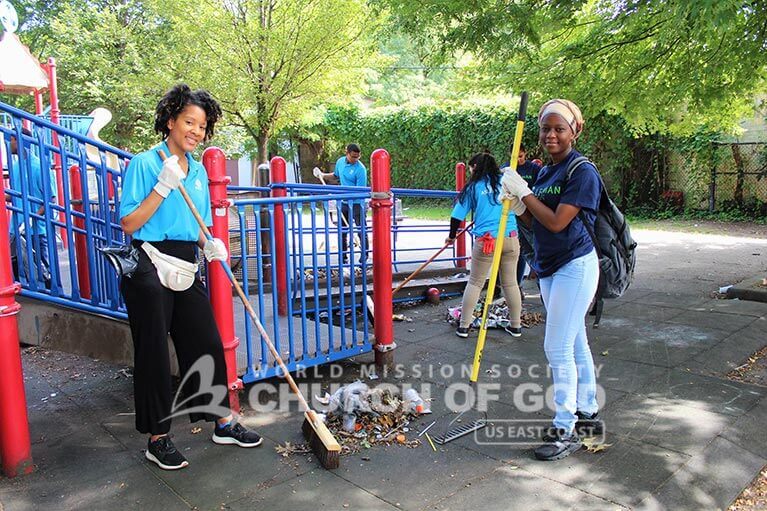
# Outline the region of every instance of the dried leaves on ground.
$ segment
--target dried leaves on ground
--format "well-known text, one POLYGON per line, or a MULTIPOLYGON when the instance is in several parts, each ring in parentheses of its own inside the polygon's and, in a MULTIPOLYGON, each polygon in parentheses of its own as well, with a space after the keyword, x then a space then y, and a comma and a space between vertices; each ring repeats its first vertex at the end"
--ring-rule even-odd
POLYGON ((754 480, 738 497, 729 507, 727 511, 767 511, 767 466, 761 472, 754 480))
POLYGON ((767 346, 749 356, 745 362, 728 373, 726 377, 731 380, 758 385, 767 385, 767 346))

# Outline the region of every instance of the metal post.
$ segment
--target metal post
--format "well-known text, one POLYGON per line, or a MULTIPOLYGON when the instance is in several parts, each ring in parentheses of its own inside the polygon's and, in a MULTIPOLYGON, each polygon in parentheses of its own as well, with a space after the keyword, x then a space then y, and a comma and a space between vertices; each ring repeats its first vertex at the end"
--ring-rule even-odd
POLYGON ((394 351, 396 344, 393 339, 392 308, 391 210, 393 206, 390 183, 390 155, 385 149, 376 149, 371 156, 372 181, 371 202, 371 208, 373 212, 373 239, 372 243, 374 308, 375 318, 375 363, 380 368, 389 368, 394 366, 394 351))
MULTIPOLYGON (((235 336, 232 291, 232 284, 221 265, 214 263, 207 266, 207 283, 211 304, 216 322, 223 344, 227 373, 227 382, 230 408, 236 413, 240 413, 239 391, 243 389, 243 382, 238 376, 236 352, 240 340, 235 336)), ((204 151, 202 159, 208 174, 213 223, 211 231, 213 236, 222 240, 230 253, 228 210, 230 204, 227 198, 227 186, 231 179, 226 173, 226 158, 223 151, 216 147, 209 147, 204 151)))
MULTIPOLYGON (((259 213, 254 210, 254 214, 260 214, 260 223, 262 231, 260 234, 261 254, 267 256, 271 254, 269 226, 269 210, 268 206, 261 206, 259 213)), ((258 182, 255 184, 260 187, 268 187, 270 184, 270 169, 268 163, 262 163, 258 165, 258 182)), ((263 258, 262 278, 264 283, 271 282, 271 260, 266 257, 263 258)), ((265 191, 261 193, 261 197, 269 197, 270 193, 265 191)), ((259 236, 258 232, 255 236, 259 236)))
MULTIPOLYGON (((455 251, 456 257, 455 268, 466 268, 466 237, 465 233, 461 233, 457 238, 455 244, 455 251)), ((462 162, 458 162, 455 167, 456 187, 456 191, 460 192, 465 187, 465 164, 462 162)), ((465 227, 465 221, 462 221, 458 229, 462 232, 465 227)))
POLYGON ((35 89, 34 94, 35 111, 35 115, 39 116, 42 115, 44 109, 43 98, 41 91, 39 89, 35 89))
MULTIPOLYGON (((74 236, 78 283, 80 292, 80 297, 86 299, 91 299, 91 293, 88 254, 87 243, 87 238, 85 234, 75 232, 74 236)), ((70 168, 70 179, 71 203, 74 210, 84 214, 83 195, 81 183, 81 175, 79 167, 75 165, 70 168)), ((85 231, 85 221, 84 217, 73 215, 73 222, 74 226, 85 231)))
MULTIPOLYGON (((273 251, 274 263, 276 266, 277 281, 276 290, 278 294, 278 316, 287 316, 287 253, 285 243, 285 224, 282 204, 276 204, 274 208, 274 232, 275 246, 273 251)), ((284 184, 286 181, 286 161, 281 157, 273 157, 270 163, 271 167, 271 180, 273 184, 284 184)), ((272 197, 285 197, 287 194, 286 188, 280 187, 278 188, 273 188, 272 197)))
MULTIPOLYGON (((50 117, 52 123, 58 125, 60 113, 58 99, 57 83, 56 62, 55 58, 50 57, 46 68, 49 80, 50 108, 50 117)), ((52 130, 51 137, 52 145, 59 150, 54 152, 54 167, 57 183, 57 200, 59 206, 63 206, 64 202, 62 160, 60 152, 60 147, 57 133, 52 130)), ((62 243, 64 248, 68 248, 68 240, 65 227, 60 227, 62 243)), ((66 226, 65 214, 63 210, 59 212, 59 221, 66 226)))
POLYGON ((21 308, 13 296, 20 291, 21 286, 14 282, 11 267, 10 246, 7 209, 4 200, 0 200, 0 426, 0 455, 5 476, 10 477, 31 473, 34 469, 31 454, 31 445, 21 359, 18 326, 16 315, 21 308))

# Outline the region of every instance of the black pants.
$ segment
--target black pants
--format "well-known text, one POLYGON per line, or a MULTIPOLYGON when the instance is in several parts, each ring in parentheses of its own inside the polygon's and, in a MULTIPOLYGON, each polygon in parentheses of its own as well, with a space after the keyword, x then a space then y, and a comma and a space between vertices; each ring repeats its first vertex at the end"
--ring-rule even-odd
MULTIPOLYGON (((139 248, 139 261, 137 270, 131 277, 122 279, 121 290, 127 307, 134 348, 134 393, 136 417, 136 429, 140 432, 154 435, 165 434, 170 430, 171 419, 164 420, 172 413, 173 396, 167 335, 171 335, 177 355, 182 381, 192 365, 205 355, 210 355, 214 363, 213 385, 221 385, 226 389, 226 369, 222 343, 204 285, 198 278, 188 290, 177 292, 164 287, 160 282, 155 268, 144 251, 139 248)), ((166 241, 152 243, 159 251, 189 261, 195 261, 195 244, 191 242, 166 241)), ((202 394, 184 404, 184 408, 216 405, 229 409, 228 391, 219 403, 211 403, 212 394, 202 394)), ((200 376, 194 373, 179 391, 188 396, 197 394, 200 387, 200 376)), ((214 421, 221 416, 203 412, 189 413, 192 423, 201 420, 214 421)), ((181 403, 186 398, 178 397, 176 403, 181 403)))
MULTIPOLYGON (((353 225, 350 219, 349 204, 345 203, 341 207, 341 214, 344 220, 341 220, 342 226, 342 245, 343 261, 347 263, 349 259, 348 250, 348 232, 350 227, 360 227, 364 225, 366 220, 365 215, 365 210, 361 204, 353 204, 351 212, 354 220, 353 225)), ((369 241, 367 231, 365 231, 365 235, 360 235, 360 242, 361 242, 359 262, 367 261, 368 257, 367 247, 369 246, 369 241)))

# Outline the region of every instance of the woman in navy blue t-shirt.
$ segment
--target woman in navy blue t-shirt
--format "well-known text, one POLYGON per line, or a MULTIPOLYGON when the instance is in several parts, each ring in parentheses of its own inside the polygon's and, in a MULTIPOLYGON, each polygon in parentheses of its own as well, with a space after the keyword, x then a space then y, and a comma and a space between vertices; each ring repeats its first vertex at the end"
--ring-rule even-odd
POLYGON ((551 163, 541 170, 531 190, 519 174, 509 171, 503 177, 504 198, 512 200, 512 207, 523 222, 531 224, 535 239, 533 269, 538 273, 542 296, 547 313, 544 348, 552 372, 556 413, 552 425, 543 436, 544 444, 535 450, 536 458, 544 460, 561 459, 578 450, 582 445, 579 435, 601 433, 601 423, 597 417, 598 410, 594 365, 586 334, 585 317, 596 291, 599 273, 598 258, 586 222, 593 228, 601 190, 600 178, 595 167, 589 163, 581 164, 568 179, 567 173, 569 162, 581 155, 572 148, 583 127, 583 119, 579 108, 569 100, 555 99, 544 104, 539 113, 539 140, 551 158, 551 163))

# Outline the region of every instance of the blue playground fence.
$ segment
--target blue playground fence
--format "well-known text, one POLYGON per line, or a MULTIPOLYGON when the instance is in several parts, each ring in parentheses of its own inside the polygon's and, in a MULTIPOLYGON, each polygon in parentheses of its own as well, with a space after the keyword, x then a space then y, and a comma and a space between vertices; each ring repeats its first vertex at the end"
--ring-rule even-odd
MULTIPOLYGON (((369 267, 361 252, 367 249, 368 225, 344 224, 339 211, 355 202, 370 199, 370 188, 329 187, 307 184, 275 184, 268 187, 230 187, 230 192, 256 192, 261 198, 235 200, 230 211, 230 240, 233 266, 251 300, 291 370, 316 365, 371 351, 372 345, 366 307, 369 267), (272 289, 280 277, 288 280, 287 316, 277 314, 277 295, 272 289), (287 275, 279 275, 272 256, 277 241, 285 244, 287 256, 287 275), (282 240, 275 239, 275 215, 282 215, 286 228, 282 240), (281 187, 287 190, 287 198, 265 197, 281 187), (342 249, 344 235, 349 239, 346 261, 342 249)), ((119 224, 119 199, 123 176, 132 154, 83 136, 90 118, 74 118, 69 129, 0 102, 0 128, 6 157, 4 163, 4 190, 11 198, 8 208, 12 218, 12 249, 20 256, 17 275, 24 296, 84 311, 123 320, 127 318, 117 276, 96 248, 129 242, 119 224), (47 247, 34 240, 28 244, 16 225, 23 225, 25 234, 41 223, 46 227, 47 247), (40 161, 43 198, 32 194, 31 163, 34 155, 40 161), (20 141, 19 157, 10 157, 10 135, 20 141), (44 248, 49 264, 47 275, 40 256, 44 248), (22 124, 31 126, 32 136, 22 134, 22 124)), ((448 224, 399 222, 395 213, 392 224, 393 265, 420 264, 440 246, 426 246, 418 239, 422 233, 446 233, 448 224)), ((244 381, 251 382, 277 375, 277 370, 261 339, 254 339, 249 319, 238 307, 235 322, 238 335, 246 340, 242 363, 244 381)), ((394 189, 394 196, 452 198, 456 192, 394 189)), ((456 260, 447 250, 442 262, 456 260)))

